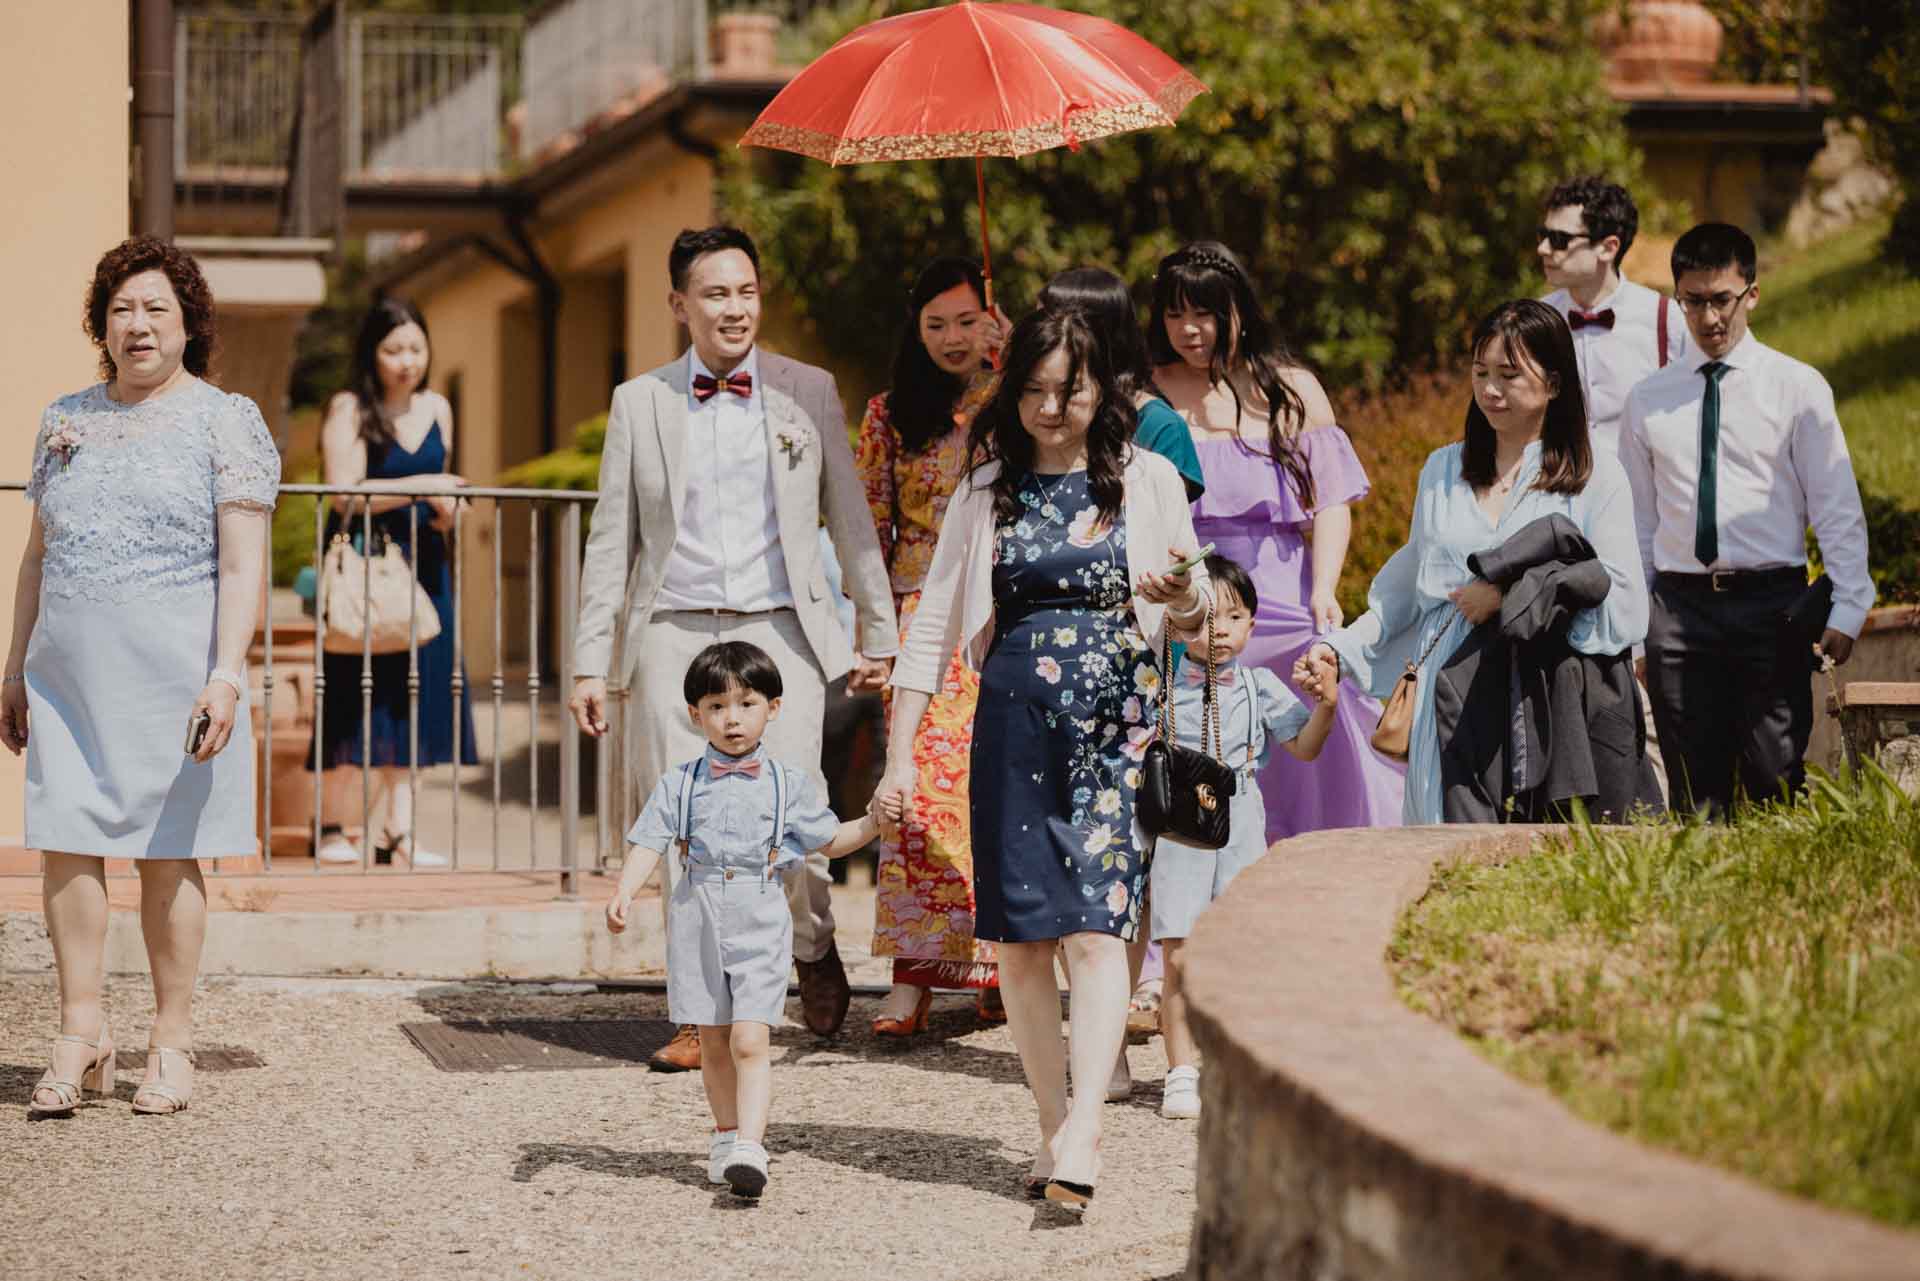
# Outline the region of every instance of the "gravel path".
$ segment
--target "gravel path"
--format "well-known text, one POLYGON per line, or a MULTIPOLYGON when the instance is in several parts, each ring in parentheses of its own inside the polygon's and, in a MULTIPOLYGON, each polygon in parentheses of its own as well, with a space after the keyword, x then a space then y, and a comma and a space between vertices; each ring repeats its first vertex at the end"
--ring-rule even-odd
MULTIPOLYGON (((704 1182, 706 1111, 697 1073, 665 1075, 629 1068, 487 1074, 440 1072, 398 1028, 401 1023, 440 1019, 665 1017, 662 995, 337 981, 209 980, 198 1006, 200 1044, 248 1047, 266 1060, 262 1069, 200 1073, 194 1107, 176 1118, 133 1117, 126 1074, 114 1100, 91 1101, 71 1120, 27 1123, 24 1102, 43 1067, 57 1007, 49 980, 0 979, 0 1278, 369 1278, 373 1277, 700 1278, 1157 1281, 1182 1275, 1193 1208, 1194 1127, 1159 1119, 1160 1043, 1131 1047, 1135 1098, 1108 1108, 1100 1198, 1084 1221, 1023 1199, 1019 1186, 1038 1136, 1007 1032, 980 1029, 962 996, 936 1002, 932 1034, 903 1051, 876 1042, 866 1030, 874 1002, 857 998, 843 1040, 821 1044, 797 1024, 774 1032, 773 1183, 762 1204, 742 1204, 704 1182)), ((143 980, 115 979, 110 1014, 122 1046, 143 1047, 150 994, 143 980)))

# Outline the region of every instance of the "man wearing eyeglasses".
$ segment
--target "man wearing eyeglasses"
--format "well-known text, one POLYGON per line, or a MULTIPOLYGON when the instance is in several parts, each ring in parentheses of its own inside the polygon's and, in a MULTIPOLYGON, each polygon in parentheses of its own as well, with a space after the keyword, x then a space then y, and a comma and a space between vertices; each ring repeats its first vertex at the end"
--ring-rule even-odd
POLYGON ((1619 267, 1637 234, 1637 209, 1627 190, 1593 175, 1561 182, 1547 197, 1543 222, 1536 232, 1536 248, 1545 277, 1556 290, 1541 299, 1567 319, 1573 338, 1595 448, 1617 454, 1619 429, 1627 394, 1642 379, 1687 353, 1685 329, 1665 295, 1623 278, 1619 267))
POLYGON ((1632 490, 1642 558, 1653 580, 1645 672, 1675 807, 1724 816, 1738 796, 1760 802, 1800 788, 1812 722, 1811 639, 1837 664, 1846 661, 1874 598, 1862 504, 1829 383, 1814 369, 1766 346, 1748 331, 1759 296, 1755 242, 1736 226, 1709 222, 1684 233, 1671 252, 1676 295, 1696 350, 1635 386, 1627 398, 1620 454, 1632 490), (1805 538, 1811 524, 1832 585, 1831 606, 1807 584, 1805 538))

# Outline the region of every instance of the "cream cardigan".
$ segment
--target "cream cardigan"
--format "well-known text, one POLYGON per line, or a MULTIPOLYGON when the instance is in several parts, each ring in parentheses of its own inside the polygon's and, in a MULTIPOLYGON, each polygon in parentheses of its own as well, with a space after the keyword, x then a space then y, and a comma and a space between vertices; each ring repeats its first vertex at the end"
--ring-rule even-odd
MULTIPOLYGON (((990 463, 962 478, 947 507, 919 603, 903 643, 892 680, 893 687, 937 694, 951 656, 964 636, 967 665, 978 670, 993 634, 992 572, 996 527, 991 486, 999 464, 990 463)), ((1185 485, 1173 464, 1158 454, 1130 447, 1123 474, 1123 515, 1126 531, 1129 583, 1137 584, 1143 572, 1164 573, 1171 563, 1168 548, 1198 549, 1185 485)), ((1167 610, 1136 595, 1132 607, 1141 631, 1157 654, 1167 610)), ((1203 593, 1209 590, 1203 565, 1193 570, 1193 580, 1203 593)))

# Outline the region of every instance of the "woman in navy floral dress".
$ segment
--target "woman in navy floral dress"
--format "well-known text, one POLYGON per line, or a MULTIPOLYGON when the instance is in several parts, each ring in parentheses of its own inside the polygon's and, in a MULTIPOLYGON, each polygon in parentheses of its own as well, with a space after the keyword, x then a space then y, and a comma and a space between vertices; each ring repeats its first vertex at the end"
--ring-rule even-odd
POLYGON ((957 643, 981 676, 970 775, 977 937, 998 941, 1003 1004, 1039 1114, 1041 1144, 1028 1183, 1028 1194, 1084 1208, 1098 1176, 1103 1088, 1079 1090, 1069 1112, 1053 952, 1063 942, 1073 980, 1071 1049, 1074 1080, 1104 1085, 1121 1050, 1129 985, 1125 942, 1141 928, 1141 897, 1150 843, 1135 821, 1135 801, 1158 688, 1153 661, 1165 627, 1186 635, 1205 618, 1205 576, 1166 573, 1196 546, 1184 483, 1167 459, 1133 446, 1135 413, 1108 351, 1082 312, 1035 312, 1013 329, 1001 386, 974 422, 972 456, 985 459, 960 482, 949 503, 919 605, 896 664, 888 763, 875 804, 894 798, 911 813, 915 784, 913 740, 957 643))
POLYGON ((982 669, 983 695, 975 717, 975 739, 999 745, 991 756, 975 758, 974 777, 991 776, 996 785, 972 796, 973 839, 1003 852, 1026 846, 1011 878, 984 877, 979 888, 978 929, 987 936, 1014 941, 1049 940, 1087 929, 1132 938, 1138 925, 1148 850, 1132 818, 1141 758, 1153 729, 1147 701, 1158 687, 1155 663, 1131 615, 1125 525, 1102 516, 1084 471, 1024 474, 1015 493, 1022 514, 998 523, 992 583, 996 612, 994 638, 982 669))

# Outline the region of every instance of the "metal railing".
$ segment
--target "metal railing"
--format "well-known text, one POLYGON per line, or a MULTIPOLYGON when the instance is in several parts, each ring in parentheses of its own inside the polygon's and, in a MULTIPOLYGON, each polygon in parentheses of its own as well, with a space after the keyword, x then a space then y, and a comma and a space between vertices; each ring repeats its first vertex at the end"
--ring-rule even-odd
POLYGON ((180 13, 176 18, 175 61, 175 172, 228 172, 279 171, 283 166, 300 90, 301 35, 305 20, 297 15, 199 9, 180 13))
POLYGON ((706 73, 708 57, 707 0, 559 0, 540 11, 525 32, 523 54, 526 119, 521 149, 529 155, 634 93, 706 73))
MULTIPOLYGON (((508 108, 523 100, 526 118, 517 150, 526 156, 633 95, 707 74, 709 62, 709 0, 555 0, 529 19, 524 16, 347 14, 341 92, 347 177, 359 180, 423 176, 496 177, 512 163, 505 144, 508 108)), ((298 109, 304 16, 197 7, 177 15, 175 166, 183 176, 257 179, 283 173, 298 109)), ((797 1, 774 7, 794 21, 819 5, 797 1)), ((732 3, 729 10, 762 7, 732 3)))
POLYGON ((365 15, 352 18, 348 33, 346 104, 348 112, 346 171, 351 175, 377 176, 446 173, 493 175, 504 169, 502 141, 504 113, 519 92, 521 19, 475 16, 456 18, 365 15))
MULTIPOLYGON (((627 790, 608 787, 612 753, 596 753, 594 861, 583 865, 580 848, 580 733, 564 706, 548 709, 559 727, 559 832, 557 857, 544 860, 539 766, 542 728, 543 524, 554 513, 559 519, 555 660, 562 695, 573 685, 573 643, 578 613, 583 510, 598 500, 593 491, 463 487, 448 531, 452 660, 449 684, 455 761, 446 872, 515 870, 558 873, 562 894, 578 893, 580 872, 591 869, 626 815, 617 801, 627 790), (488 573, 491 670, 484 685, 492 708, 490 855, 484 862, 462 857, 460 815, 464 696, 470 692, 464 666, 468 655, 466 533, 478 519, 491 550, 488 573), (524 684, 528 753, 527 860, 502 865, 502 730, 507 718, 505 546, 511 504, 524 507, 526 536, 526 647, 524 684)), ((350 531, 361 537, 363 591, 370 591, 376 516, 365 499, 448 497, 445 490, 285 484, 279 494, 314 496, 314 568, 317 584, 310 690, 314 765, 322 766, 328 679, 326 608, 329 512, 345 511, 335 537, 350 531)), ((361 872, 372 872, 374 655, 370 628, 361 639, 357 677, 361 700, 361 872)), ((265 630, 261 667, 263 717, 262 862, 268 872, 274 871, 274 695, 282 674, 275 657, 274 625, 265 630)), ((420 681, 417 603, 410 612, 407 657, 408 784, 414 799, 406 836, 409 850, 419 848, 419 779, 420 681)), ((312 846, 318 853, 325 817, 325 769, 313 769, 312 846)), ((417 564, 421 533, 420 504, 407 504, 408 545, 417 564)), ((625 731, 622 715, 608 732, 617 743, 625 731)))

